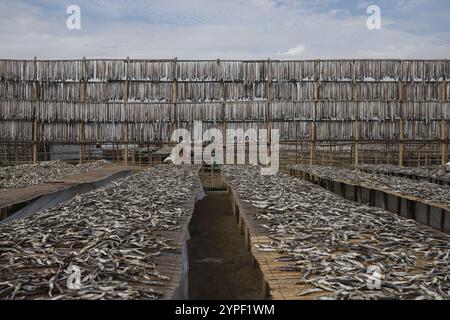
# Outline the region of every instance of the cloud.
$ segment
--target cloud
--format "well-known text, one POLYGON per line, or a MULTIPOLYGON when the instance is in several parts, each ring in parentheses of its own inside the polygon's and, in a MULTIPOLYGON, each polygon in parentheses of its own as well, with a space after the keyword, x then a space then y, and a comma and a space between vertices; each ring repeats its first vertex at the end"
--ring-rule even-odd
POLYGON ((305 50, 305 47, 303 45, 299 45, 293 48, 290 48, 286 53, 286 55, 291 56, 301 56, 305 50))
POLYGON ((443 13, 440 17, 434 12, 450 12, 450 2, 434 0, 405 0, 395 5, 393 1, 379 0, 382 9, 383 27, 381 31, 369 31, 366 27, 366 1, 320 0, 307 1, 291 0, 234 0, 222 1, 200 0, 147 0, 126 1, 122 0, 78 0, 77 4, 81 7, 82 29, 70 31, 65 28, 67 15, 66 10, 68 5, 73 4, 73 0, 0 0, 1 7, 0 16, 0 58, 31 58, 35 56, 42 59, 87 57, 92 58, 157 58, 204 59, 306 58, 370 58, 385 57, 408 58, 447 58, 450 51, 449 19, 443 13))

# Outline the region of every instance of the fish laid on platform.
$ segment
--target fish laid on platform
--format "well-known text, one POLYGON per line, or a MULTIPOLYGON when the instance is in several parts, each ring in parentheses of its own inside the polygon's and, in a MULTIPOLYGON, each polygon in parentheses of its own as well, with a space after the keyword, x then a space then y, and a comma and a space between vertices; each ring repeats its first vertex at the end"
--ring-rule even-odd
POLYGON ((0 299, 155 299, 163 296, 163 289, 170 277, 170 272, 159 266, 155 259, 167 252, 181 254, 181 240, 184 235, 173 236, 180 232, 180 223, 192 214, 197 184, 198 167, 163 165, 127 178, 117 180, 106 186, 75 198, 54 208, 37 213, 30 217, 0 226, 0 299))
POLYGON ((298 278, 299 289, 297 296, 304 298, 310 295, 322 299, 450 299, 450 236, 420 225, 412 220, 406 220, 392 213, 346 200, 316 185, 282 173, 272 176, 261 176, 259 168, 247 166, 225 166, 224 173, 227 181, 239 196, 240 201, 253 207, 252 217, 266 230, 268 237, 273 240, 258 249, 262 251, 280 252, 278 261, 287 264, 279 270, 302 272, 303 276, 298 278))
POLYGON ((442 166, 426 167, 407 167, 391 165, 360 165, 355 168, 357 168, 375 173, 378 172, 386 174, 398 174, 407 175, 426 178, 437 179, 450 179, 450 173, 448 173, 446 167, 442 166))
POLYGON ((365 186, 369 188, 376 188, 394 192, 408 196, 413 196, 426 203, 433 205, 441 205, 450 207, 450 186, 444 185, 439 185, 425 181, 418 181, 407 178, 368 173, 358 170, 354 170, 338 167, 321 166, 299 165, 290 165, 289 168, 305 172, 324 178, 336 181, 345 181, 354 184, 365 186))
POLYGON ((105 160, 101 160, 77 165, 73 165, 57 160, 53 161, 43 162, 36 164, 28 164, 16 166, 0 167, 0 192, 9 190, 53 181, 66 176, 77 175, 92 170, 105 167, 112 165, 112 163, 105 160))

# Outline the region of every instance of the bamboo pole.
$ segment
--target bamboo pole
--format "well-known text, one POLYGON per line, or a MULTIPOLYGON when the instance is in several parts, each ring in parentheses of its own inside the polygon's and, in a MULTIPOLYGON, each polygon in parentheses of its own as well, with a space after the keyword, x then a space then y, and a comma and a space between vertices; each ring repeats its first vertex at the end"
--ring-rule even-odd
MULTIPOLYGON (((83 72, 82 76, 80 80, 80 100, 81 102, 85 102, 86 94, 86 88, 87 68, 86 59, 84 56, 82 60, 83 68, 83 72)), ((82 120, 79 125, 79 162, 81 165, 84 161, 84 123, 82 120)))
POLYGON ((310 165, 314 165, 315 161, 316 138, 316 127, 317 109, 317 105, 318 101, 320 98, 320 60, 319 60, 315 62, 315 90, 314 94, 313 113, 313 118, 311 123, 310 124, 310 150, 309 161, 310 165))
POLYGON ((267 122, 266 120, 267 137, 267 141, 269 145, 268 151, 269 157, 271 154, 271 149, 270 147, 272 143, 271 136, 272 123, 271 120, 271 106, 273 97, 272 96, 272 82, 273 78, 271 70, 271 61, 272 60, 268 59, 267 63, 268 73, 267 71, 268 76, 267 93, 267 107, 266 114, 267 122))
POLYGON ((357 119, 355 122, 355 134, 354 153, 354 165, 358 166, 359 164, 359 149, 360 133, 360 129, 359 122, 357 119))
MULTIPOLYGON (((172 128, 172 132, 174 132, 177 128, 178 124, 177 123, 177 93, 178 89, 177 86, 178 82, 177 71, 177 58, 176 56, 173 60, 173 66, 172 93, 171 100, 172 104, 172 115, 173 117, 171 122, 172 128)), ((176 136, 174 143, 178 142, 176 136)))
MULTIPOLYGON (((268 78, 267 89, 267 131, 268 137, 267 141, 271 144, 272 144, 272 133, 271 135, 272 127, 272 123, 271 110, 270 108, 272 104, 272 98, 273 100, 272 91, 273 80, 272 69, 272 63, 269 58, 267 61, 267 74, 268 78)), ((270 155, 270 150, 269 153, 270 155)))
POLYGON ((37 164, 38 160, 37 143, 37 126, 38 126, 36 118, 35 120, 34 118, 32 130, 33 142, 32 151, 33 164, 37 164))
MULTIPOLYGON (((355 133, 354 154, 354 165, 357 166, 359 165, 359 147, 360 137, 359 108, 359 104, 357 101, 357 114, 355 118, 355 133)), ((356 79, 355 61, 353 61, 352 66, 352 84, 353 90, 352 99, 353 101, 357 100, 356 79)))
POLYGON ((403 166, 404 162, 404 142, 403 144, 404 138, 404 122, 402 118, 400 118, 399 121, 399 128, 400 133, 399 138, 399 157, 398 162, 399 160, 399 166, 403 166))
MULTIPOLYGON (((441 165, 446 165, 448 161, 448 154, 447 133, 447 122, 445 118, 444 113, 440 122, 440 136, 441 144, 440 142, 441 156, 441 165)), ((444 76, 444 78, 442 82, 442 100, 445 101, 447 100, 447 91, 446 80, 446 76, 444 76)))
MULTIPOLYGON (((125 109, 128 101, 129 87, 129 71, 128 73, 129 65, 129 57, 127 57, 125 64, 125 72, 126 76, 124 84, 124 101, 125 109)), ((125 134, 125 138, 124 163, 126 165, 128 165, 129 153, 129 149, 128 128, 128 124, 126 121, 123 126, 123 129, 125 134)))
POLYGON ((447 121, 444 119, 443 118, 440 122, 440 136, 441 142, 440 146, 441 156, 441 165, 445 166, 448 161, 447 160, 448 149, 447 146, 447 138, 446 140, 447 132, 447 121))
POLYGON ((124 123, 124 140, 125 144, 124 157, 124 164, 127 165, 128 165, 129 150, 128 147, 129 140, 128 135, 128 123, 124 123))
POLYGON ((310 146, 309 163, 310 165, 314 165, 315 161, 315 137, 316 133, 315 122, 311 122, 310 127, 310 146))
POLYGON ((80 144, 79 153, 79 162, 81 165, 84 161, 84 122, 80 122, 79 127, 79 140, 80 144))
MULTIPOLYGON (((223 77, 221 77, 220 84, 220 103, 221 109, 222 129, 223 141, 223 145, 222 158, 225 165, 226 162, 226 158, 227 136, 226 132, 227 128, 226 109, 226 103, 225 88, 224 81, 223 77)), ((218 68, 220 71, 220 59, 217 60, 218 68)))
POLYGON ((404 122, 402 114, 403 108, 404 95, 403 92, 403 84, 402 80, 398 80, 398 97, 401 115, 399 119, 399 146, 398 144, 399 151, 398 158, 399 166, 403 166, 404 158, 404 122))
POLYGON ((37 83, 36 84, 37 78, 37 58, 35 55, 34 60, 34 78, 32 91, 33 107, 33 116, 32 137, 32 142, 33 140, 32 149, 32 158, 33 164, 37 164, 38 160, 38 148, 37 144, 38 138, 38 126, 36 114, 36 107, 38 102, 37 83))

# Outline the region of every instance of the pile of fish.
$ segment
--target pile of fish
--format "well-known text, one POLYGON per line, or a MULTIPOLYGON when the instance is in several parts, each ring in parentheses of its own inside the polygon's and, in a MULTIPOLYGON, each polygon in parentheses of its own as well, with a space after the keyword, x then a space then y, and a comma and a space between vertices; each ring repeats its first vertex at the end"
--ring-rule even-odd
POLYGON ((159 270, 155 258, 166 252, 181 254, 181 244, 159 233, 179 231, 180 221, 191 214, 198 181, 198 168, 191 166, 178 166, 167 165, 155 167, 136 175, 117 180, 106 186, 73 199, 54 208, 37 213, 28 218, 0 226, 0 299, 156 299, 162 297, 162 289, 169 279, 170 274, 165 275, 165 270, 159 270))
POLYGON ((404 167, 392 165, 359 165, 358 168, 374 172, 379 172, 385 174, 397 173, 400 174, 412 175, 420 177, 431 178, 445 178, 450 179, 450 173, 446 171, 446 167, 442 166, 424 167, 404 167))
POLYGON ((0 192, 48 182, 59 179, 66 176, 77 175, 92 170, 105 167, 112 165, 110 161, 102 160, 82 164, 74 165, 57 160, 55 161, 41 162, 37 164, 28 164, 16 166, 0 167, 0 192))
POLYGON ((450 207, 450 187, 446 185, 439 185, 425 181, 416 181, 411 179, 380 174, 375 174, 363 172, 359 170, 354 170, 336 167, 301 165, 290 165, 289 168, 305 172, 324 178, 336 181, 342 181, 371 188, 376 188, 397 193, 402 195, 413 196, 425 203, 433 205, 442 205, 450 207))
POLYGON ((259 245, 258 250, 278 252, 280 255, 278 260, 286 263, 284 271, 298 271, 304 275, 298 279, 298 296, 321 299, 450 299, 450 259, 449 236, 419 225, 415 221, 403 219, 389 212, 348 201, 311 183, 280 173, 273 176, 262 176, 258 167, 228 166, 224 170, 226 179, 237 193, 242 201, 250 204, 256 210, 251 214, 267 232, 267 236, 273 240, 267 245, 259 245))

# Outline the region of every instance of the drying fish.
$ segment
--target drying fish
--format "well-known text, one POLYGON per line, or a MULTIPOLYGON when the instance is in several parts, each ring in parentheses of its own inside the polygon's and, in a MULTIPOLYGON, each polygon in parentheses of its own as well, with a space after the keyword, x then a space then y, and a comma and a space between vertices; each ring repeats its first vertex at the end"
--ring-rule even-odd
POLYGON ((320 299, 450 299, 450 261, 449 236, 428 228, 422 228, 415 221, 403 219, 392 213, 346 200, 313 184, 282 173, 272 176, 261 176, 258 167, 232 166, 225 166, 224 171, 225 178, 239 196, 240 200, 254 207, 256 212, 252 217, 263 226, 271 242, 255 247, 261 251, 279 252, 280 258, 276 261, 286 264, 278 270, 288 272, 297 271, 304 275, 298 279, 297 285, 306 285, 315 287, 298 293, 301 296, 322 291, 320 299), (379 270, 380 289, 370 289, 369 285, 375 273, 369 270, 379 270), (264 201, 269 205, 262 207, 258 204, 264 201))
POLYGON ((324 292, 324 290, 319 288, 312 288, 314 289, 309 289, 302 291, 297 294, 298 296, 302 296, 311 294, 316 293, 320 293, 324 292))
POLYGON ((148 299, 167 298, 164 288, 172 275, 159 266, 156 259, 164 252, 181 253, 181 243, 163 235, 165 231, 178 231, 180 222, 192 213, 197 187, 197 167, 164 165, 155 167, 140 174, 117 180, 113 183, 72 199, 51 209, 39 212, 30 217, 0 226, 0 299, 148 299))
POLYGON ((296 169, 300 171, 307 172, 320 177, 330 179, 336 181, 342 181, 364 186, 371 188, 377 188, 394 192, 408 196, 413 196, 428 204, 435 205, 442 205, 450 207, 450 186, 444 185, 439 185, 425 181, 417 181, 407 178, 368 173, 357 170, 353 170, 344 168, 320 166, 298 165, 290 165, 289 168, 296 169))
MULTIPOLYGON (((92 142, 123 142, 124 124, 128 124, 128 142, 171 141, 173 120, 182 128, 190 128, 194 120, 201 120, 206 124, 226 121, 230 129, 237 127, 244 130, 265 128, 268 116, 272 122, 272 128, 280 130, 280 139, 286 141, 310 141, 310 121, 317 120, 315 132, 317 140, 353 141, 355 137, 355 120, 360 119, 360 140, 398 140, 399 118, 404 119, 404 137, 410 139, 439 141, 440 122, 449 112, 448 103, 441 99, 445 90, 442 80, 448 72, 448 60, 364 60, 238 61, 120 60, 79 59, 59 61, 21 60, 0 60, 0 140, 32 142, 33 138, 33 120, 39 121, 39 142, 77 143, 82 140, 92 142), (405 101, 399 102, 398 79, 403 79, 405 101), (173 79, 179 80, 176 84, 176 106, 173 105, 173 79), (272 101, 268 107, 268 92, 271 92, 272 101), (85 123, 84 134, 80 131, 80 123, 85 123), (34 95, 36 85, 39 96, 36 102, 34 95), (317 91, 316 82, 320 80, 320 87, 317 91), (126 79, 128 90, 123 90, 126 79), (222 111, 222 99, 226 107, 222 111), (85 94, 81 100, 80 91, 85 94), (272 89, 267 85, 270 80, 272 89)), ((450 90, 448 81, 446 91, 450 90)))
POLYGON ((450 174, 445 166, 421 167, 405 167, 390 165, 360 165, 356 168, 371 173, 380 173, 388 175, 396 175, 410 177, 414 177, 415 180, 444 179, 442 178, 450 179, 450 174))
POLYGON ((16 166, 11 166, 0 168, 0 192, 9 190, 53 181, 66 176, 77 175, 92 170, 105 167, 112 165, 112 163, 106 160, 102 160, 76 165, 75 166, 58 160, 55 161, 41 162, 37 164, 28 164, 16 166))

